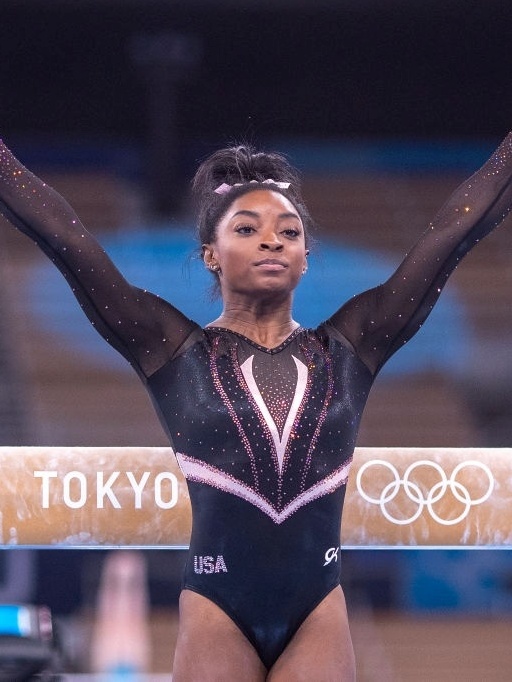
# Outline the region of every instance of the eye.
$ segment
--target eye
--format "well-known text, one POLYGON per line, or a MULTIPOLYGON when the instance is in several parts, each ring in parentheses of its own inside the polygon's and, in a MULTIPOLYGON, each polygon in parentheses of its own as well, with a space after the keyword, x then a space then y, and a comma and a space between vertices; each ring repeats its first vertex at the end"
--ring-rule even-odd
POLYGON ((239 225, 235 227, 235 232, 236 232, 243 235, 247 235, 252 233, 255 232, 255 228, 252 225, 246 224, 242 225, 239 225))
POLYGON ((295 228, 287 228, 282 231, 282 233, 287 237, 292 238, 296 238, 300 236, 301 232, 299 229, 295 228))

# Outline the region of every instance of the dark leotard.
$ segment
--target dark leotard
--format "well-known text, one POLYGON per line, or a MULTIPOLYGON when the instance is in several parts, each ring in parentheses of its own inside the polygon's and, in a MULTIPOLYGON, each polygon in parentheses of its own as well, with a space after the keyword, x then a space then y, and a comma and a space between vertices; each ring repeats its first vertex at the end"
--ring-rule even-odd
POLYGON ((96 329, 132 363, 147 386, 189 485, 194 523, 184 585, 216 603, 233 619, 255 647, 265 665, 270 668, 309 613, 340 582, 339 533, 344 492, 361 415, 374 378, 387 359, 415 333, 427 317, 450 273, 468 250, 499 223, 512 207, 512 136, 508 137, 485 165, 455 192, 388 282, 353 298, 315 330, 297 329, 280 347, 268 350, 233 332, 213 327, 202 329, 165 301, 127 283, 91 235, 87 233, 65 201, 22 166, 3 145, 0 149, 0 205, 7 218, 33 238, 60 268, 96 329))

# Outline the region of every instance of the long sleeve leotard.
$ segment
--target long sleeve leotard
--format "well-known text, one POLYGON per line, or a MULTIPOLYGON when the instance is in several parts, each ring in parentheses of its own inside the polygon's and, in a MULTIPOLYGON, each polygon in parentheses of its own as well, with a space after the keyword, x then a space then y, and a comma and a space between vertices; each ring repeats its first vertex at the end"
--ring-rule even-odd
POLYGON ((392 354, 411 338, 425 320, 457 263, 477 242, 501 222, 512 206, 512 138, 510 134, 483 167, 457 189, 388 281, 351 299, 316 329, 298 329, 278 348, 267 349, 232 331, 213 327, 202 329, 166 301, 128 284, 64 199, 22 166, 2 144, 0 148, 0 208, 10 221, 37 242, 61 270, 93 325, 136 369, 150 393, 189 485, 194 517, 190 554, 183 585, 215 601, 237 624, 255 646, 266 666, 271 666, 299 626, 320 600, 339 582, 339 530, 344 491, 362 412, 375 376, 392 354))

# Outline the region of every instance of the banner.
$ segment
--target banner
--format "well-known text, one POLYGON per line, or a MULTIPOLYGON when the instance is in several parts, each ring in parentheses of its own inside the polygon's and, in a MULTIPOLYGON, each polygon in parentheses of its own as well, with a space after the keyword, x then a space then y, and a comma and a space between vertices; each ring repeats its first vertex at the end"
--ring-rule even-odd
MULTIPOLYGON (((183 548, 188 545, 191 527, 190 503, 186 485, 171 448, 0 447, 0 547, 148 547, 183 548)), ((404 448, 356 448, 346 494, 341 533, 341 546, 357 548, 394 547, 512 547, 512 449, 404 448)))

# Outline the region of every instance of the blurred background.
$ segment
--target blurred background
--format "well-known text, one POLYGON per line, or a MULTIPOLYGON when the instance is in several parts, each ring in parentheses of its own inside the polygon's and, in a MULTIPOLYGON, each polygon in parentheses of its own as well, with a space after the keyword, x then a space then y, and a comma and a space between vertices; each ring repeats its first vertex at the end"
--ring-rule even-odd
MULTIPOLYGON (((512 125, 511 51, 512 7, 507 0, 47 0, 2 0, 0 27, 0 134, 21 160, 61 192, 134 282, 170 297, 200 323, 213 317, 204 274, 194 255, 193 224, 187 186, 200 159, 220 146, 242 140, 286 153, 302 172, 305 196, 319 225, 318 245, 312 256, 310 290, 298 293, 297 316, 303 324, 318 324, 351 294, 386 279, 453 189, 483 162, 512 125)), ((165 437, 139 379, 91 331, 59 276, 30 243, 2 223, 0 269, 0 441, 2 445, 166 445, 165 437)), ((359 446, 510 446, 512 442, 511 266, 512 242, 510 219, 471 254, 451 280, 437 312, 407 350, 397 356, 375 386, 361 430, 359 446)), ((512 560, 508 551, 396 551, 345 551, 343 576, 351 610, 360 680, 508 680, 510 667, 512 560)), ((0 552, 0 600, 47 604, 61 624, 69 670, 90 671, 91 649, 104 566, 111 556, 107 551, 31 550, 0 552)), ((179 552, 156 550, 142 553, 152 647, 148 668, 155 673, 171 670, 176 602, 184 556, 179 552)))

